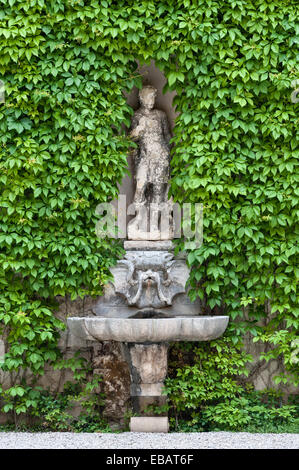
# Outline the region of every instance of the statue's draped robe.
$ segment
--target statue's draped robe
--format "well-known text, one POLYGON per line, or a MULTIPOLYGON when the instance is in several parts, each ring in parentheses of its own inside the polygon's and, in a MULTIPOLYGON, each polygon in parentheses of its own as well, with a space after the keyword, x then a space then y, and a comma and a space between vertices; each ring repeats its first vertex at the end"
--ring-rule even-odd
POLYGON ((166 114, 162 111, 156 109, 148 111, 140 108, 135 114, 132 120, 131 135, 134 140, 138 142, 138 149, 134 153, 135 174, 137 190, 144 191, 147 184, 159 185, 167 184, 169 179, 169 170, 170 158, 169 141, 171 137, 166 114))

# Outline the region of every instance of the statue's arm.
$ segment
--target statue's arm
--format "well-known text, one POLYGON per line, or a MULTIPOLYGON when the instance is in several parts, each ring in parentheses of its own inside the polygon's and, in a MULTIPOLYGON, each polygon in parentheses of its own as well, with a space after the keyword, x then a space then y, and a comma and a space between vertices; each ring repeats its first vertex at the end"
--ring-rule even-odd
MULTIPOLYGON (((138 113, 135 113, 132 118, 131 125, 129 133, 129 137, 134 141, 138 141, 139 133, 138 134, 139 117, 138 113)), ((136 172, 136 168, 139 162, 140 158, 140 152, 138 146, 137 148, 133 148, 131 151, 131 156, 133 160, 135 168, 134 177, 135 177, 136 172)))
POLYGON ((140 115, 137 113, 135 113, 132 119, 132 121, 129 136, 134 140, 138 140, 138 139, 140 136, 140 115))

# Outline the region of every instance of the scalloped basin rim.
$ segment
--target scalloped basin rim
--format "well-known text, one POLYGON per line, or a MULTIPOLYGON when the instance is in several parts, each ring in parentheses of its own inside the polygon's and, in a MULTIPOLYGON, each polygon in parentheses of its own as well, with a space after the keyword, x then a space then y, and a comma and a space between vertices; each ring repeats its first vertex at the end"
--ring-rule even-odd
POLYGON ((141 343, 146 342, 192 341, 209 341, 217 338, 221 336, 227 328, 229 316, 196 316, 182 317, 164 318, 113 318, 91 317, 71 317, 67 319, 68 328, 73 335, 86 340, 99 341, 107 341, 111 340, 123 342, 141 343))

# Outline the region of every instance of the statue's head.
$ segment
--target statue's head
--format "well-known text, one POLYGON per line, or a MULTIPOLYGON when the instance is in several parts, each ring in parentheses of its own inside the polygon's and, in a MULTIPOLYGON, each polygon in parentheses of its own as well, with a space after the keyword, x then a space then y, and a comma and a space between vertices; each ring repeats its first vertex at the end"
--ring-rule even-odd
POLYGON ((155 100, 157 93, 157 89, 151 86, 144 86, 139 92, 139 98, 141 106, 145 108, 150 110, 154 108, 155 100))

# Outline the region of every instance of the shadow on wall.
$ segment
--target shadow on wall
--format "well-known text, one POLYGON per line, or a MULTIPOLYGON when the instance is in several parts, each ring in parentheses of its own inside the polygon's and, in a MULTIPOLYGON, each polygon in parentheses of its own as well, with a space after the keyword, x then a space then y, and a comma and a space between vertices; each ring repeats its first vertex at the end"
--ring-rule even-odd
MULTIPOLYGON (((166 79, 162 71, 156 66, 154 61, 151 61, 150 65, 139 65, 137 71, 143 77, 142 80, 144 86, 149 85, 154 86, 158 91, 156 99, 155 107, 162 110, 166 113, 171 129, 173 129, 174 125, 174 120, 178 115, 173 107, 172 102, 176 94, 176 91, 164 93, 162 91, 166 83, 166 79)), ((131 92, 131 93, 127 95, 127 101, 130 106, 135 110, 139 107, 138 95, 138 91, 137 87, 134 87, 131 92)))

